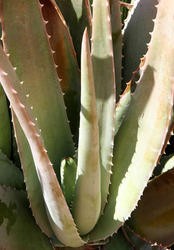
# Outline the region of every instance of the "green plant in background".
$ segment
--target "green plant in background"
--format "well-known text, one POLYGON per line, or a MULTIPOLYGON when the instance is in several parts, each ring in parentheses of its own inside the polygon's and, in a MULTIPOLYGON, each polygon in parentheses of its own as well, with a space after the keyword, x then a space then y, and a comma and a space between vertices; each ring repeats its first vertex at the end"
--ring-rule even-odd
POLYGON ((59 0, 0 0, 0 6, 2 33, 2 45, 0 49, 0 81, 2 85, 0 99, 0 217, 0 248, 9 250, 38 249, 56 249, 69 247, 83 249, 164 249, 174 243, 174 205, 173 188, 174 182, 173 155, 164 167, 156 166, 161 158, 165 165, 166 160, 163 155, 173 129, 173 102, 174 26, 173 1, 169 0, 167 6, 165 0, 132 1, 132 7, 122 29, 119 1, 113 0, 70 0, 65 1, 59 0), (154 175, 158 172, 159 176, 154 175))

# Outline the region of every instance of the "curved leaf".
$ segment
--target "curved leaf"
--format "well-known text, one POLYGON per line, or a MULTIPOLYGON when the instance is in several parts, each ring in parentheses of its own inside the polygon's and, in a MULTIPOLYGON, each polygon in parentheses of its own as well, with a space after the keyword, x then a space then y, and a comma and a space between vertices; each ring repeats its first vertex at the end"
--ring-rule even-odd
POLYGON ((14 70, 7 57, 1 47, 0 52, 0 80, 6 94, 16 115, 28 141, 32 154, 35 165, 35 170, 37 174, 41 187, 47 213, 49 221, 54 232, 58 239, 64 244, 68 246, 77 247, 83 245, 84 241, 80 237, 78 233, 72 217, 55 174, 54 170, 47 153, 46 149, 45 149, 37 127, 24 105, 21 103, 20 98, 21 95, 13 88, 19 81, 14 70))
POLYGON ((165 0, 160 0, 155 26, 151 42, 142 71, 142 76, 130 103, 129 111, 126 116, 115 138, 113 164, 113 173, 111 177, 110 194, 103 214, 94 230, 90 235, 91 239, 102 239, 116 231, 120 225, 127 219, 135 208, 150 177, 161 153, 170 126, 173 113, 174 77, 173 67, 174 61, 174 45, 173 47, 174 35, 173 31, 174 25, 173 12, 174 2, 170 0, 170 11, 166 5, 165 0), (163 49, 160 48, 163 43, 163 49))
MULTIPOLYGON (((2 15, 3 41, 6 51, 10 54, 9 58, 18 76, 20 81, 14 81, 16 91, 19 93, 22 102, 25 106, 27 111, 31 116, 34 122, 40 130, 41 136, 56 173, 59 179, 60 173, 60 164, 62 159, 68 156, 73 156, 74 152, 74 147, 72 137, 67 119, 65 106, 52 54, 41 11, 41 7, 38 0, 27 1, 25 0, 17 0, 13 1, 2 1, 2 15)), ((32 210, 37 222, 40 226, 49 236, 52 234, 45 211, 40 184, 36 172, 30 149, 27 141, 19 125, 14 117, 13 119, 24 175, 28 193, 31 204, 32 210)))

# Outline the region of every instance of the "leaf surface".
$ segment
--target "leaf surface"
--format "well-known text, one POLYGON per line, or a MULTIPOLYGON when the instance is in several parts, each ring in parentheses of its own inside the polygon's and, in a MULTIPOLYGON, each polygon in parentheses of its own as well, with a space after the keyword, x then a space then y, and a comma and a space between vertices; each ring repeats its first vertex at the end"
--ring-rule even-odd
POLYGON ((82 42, 81 72, 81 102, 80 123, 79 134, 78 157, 77 171, 76 182, 76 187, 75 198, 73 206, 74 214, 75 221, 79 230, 82 235, 88 233, 95 225, 99 217, 101 208, 101 186, 100 171, 99 144, 99 134, 95 94, 93 73, 90 52, 89 40, 87 30, 85 30, 82 42))
POLYGON ((38 129, 32 118, 25 107, 21 102, 20 98, 21 94, 16 91, 14 87, 19 81, 14 70, 2 48, 0 48, 0 80, 4 90, 9 100, 24 133, 28 141, 32 154, 35 166, 35 169, 41 188, 46 210, 50 224, 57 238, 65 245, 75 247, 83 245, 84 241, 80 237, 78 233, 72 217, 64 197, 55 173, 51 162, 49 158, 46 150, 43 145, 43 142, 38 129))
POLYGON ((158 243, 164 246, 169 246, 173 244, 174 240, 173 241, 174 229, 174 191, 173 193, 174 185, 174 170, 170 170, 157 177, 150 181, 144 192, 142 197, 138 204, 138 206, 134 212, 133 212, 128 224, 134 231, 140 235, 153 243, 157 242, 158 243))
POLYGON ((93 0, 93 17, 92 36, 91 53, 93 65, 94 79, 98 121, 99 131, 100 153, 101 179, 102 186, 101 187, 102 210, 103 210, 107 200, 111 172, 112 162, 113 139, 114 137, 114 126, 115 104, 115 77, 114 70, 113 51, 111 29, 110 6, 108 0, 93 0))
MULTIPOLYGON (((42 137, 43 142, 59 179, 60 173, 60 164, 62 159, 66 157, 74 155, 74 146, 67 118, 63 97, 58 78, 45 26, 44 20, 42 16, 40 3, 36 0, 32 1, 16 0, 18 1, 2 1, 2 19, 3 41, 6 53, 9 53, 9 58, 19 78, 19 81, 14 81, 14 87, 19 94, 22 102, 33 121, 36 125, 42 137)), ((52 232, 49 228, 49 223, 45 211, 41 188, 35 168, 30 148, 26 139, 17 120, 14 115, 13 119, 20 155, 21 161, 28 193, 32 209, 37 222, 45 233, 51 236, 52 232)))
POLYGON ((0 249, 13 250, 36 250, 40 249, 45 250, 51 250, 53 249, 49 240, 40 230, 37 226, 28 207, 29 205, 27 199, 26 193, 24 191, 20 191, 14 190, 8 187, 2 187, 0 184, 0 249))
MULTIPOLYGON (((118 132, 115 137, 113 164, 113 173, 111 177, 110 193, 107 204, 104 211, 104 215, 100 219, 95 229, 91 234, 92 239, 102 239, 116 231, 120 225, 127 219, 135 208, 138 202, 158 160, 164 144, 170 126, 173 113, 173 80, 174 74, 173 70, 174 58, 174 34, 172 31, 174 27, 173 10, 166 7, 165 2, 161 0, 158 8, 158 12, 150 46, 143 66, 140 81, 132 98, 128 112, 118 132), (169 24, 167 30, 165 27, 167 22, 169 24), (160 48, 163 43, 163 49, 160 48)), ((173 0, 169 2, 173 6, 173 0)))

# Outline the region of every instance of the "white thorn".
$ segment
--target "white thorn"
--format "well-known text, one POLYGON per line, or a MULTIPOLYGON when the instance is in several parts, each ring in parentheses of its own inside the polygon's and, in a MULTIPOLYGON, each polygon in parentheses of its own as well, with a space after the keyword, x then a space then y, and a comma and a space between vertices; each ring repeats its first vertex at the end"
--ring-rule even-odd
POLYGON ((3 71, 2 70, 2 74, 5 76, 9 75, 8 74, 7 72, 3 71))
POLYGON ((24 109, 26 107, 21 103, 20 102, 20 107, 24 109))
POLYGON ((16 90, 12 88, 12 93, 16 95, 17 93, 17 91, 16 90))
POLYGON ((34 122, 30 121, 30 125, 34 127, 36 126, 34 122))

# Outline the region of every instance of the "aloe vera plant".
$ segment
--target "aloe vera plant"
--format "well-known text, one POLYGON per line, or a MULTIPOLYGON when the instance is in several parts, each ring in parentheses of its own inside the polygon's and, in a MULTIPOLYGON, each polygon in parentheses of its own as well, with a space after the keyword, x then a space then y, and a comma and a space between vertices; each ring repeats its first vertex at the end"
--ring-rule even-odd
POLYGON ((174 224, 173 212, 174 208, 172 187, 174 182, 173 171, 173 157, 158 177, 154 177, 154 170, 164 152, 173 130, 174 56, 174 20, 173 16, 174 4, 172 0, 168 0, 169 8, 164 0, 143 1, 137 0, 130 2, 128 15, 122 30, 120 2, 116 0, 70 0, 66 1, 58 0, 0 0, 0 13, 2 33, 2 44, 0 48, 0 81, 2 86, 0 100, 0 229, 0 249, 16 250, 73 248, 86 249, 95 248, 112 249, 116 248, 129 249, 134 246, 138 249, 165 249, 173 244, 174 224), (167 192, 165 199, 163 189, 167 192), (156 201, 165 200, 160 204, 156 201))

